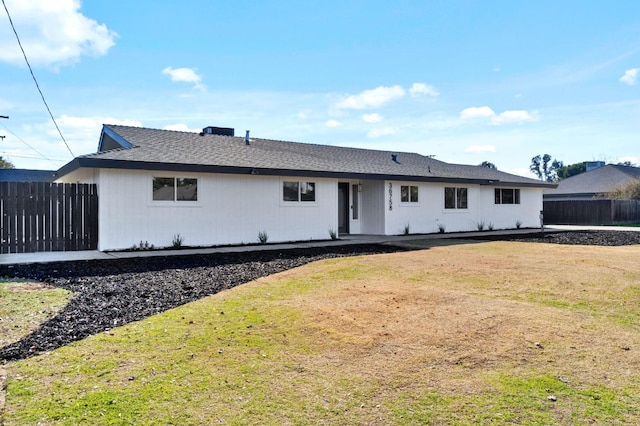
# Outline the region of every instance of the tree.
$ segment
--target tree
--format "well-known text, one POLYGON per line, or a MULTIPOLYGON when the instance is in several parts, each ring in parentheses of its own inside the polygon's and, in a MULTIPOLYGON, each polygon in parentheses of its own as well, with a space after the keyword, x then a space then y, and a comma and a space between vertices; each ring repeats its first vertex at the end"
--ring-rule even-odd
POLYGON ((557 174, 558 180, 565 179, 582 173, 586 171, 586 162, 580 162, 582 163, 577 163, 565 166, 563 166, 557 170, 557 174))
POLYGON ((480 166, 485 167, 491 169, 497 170, 497 167, 492 163, 488 161, 483 161, 480 165, 480 166))
POLYGON ((543 156, 537 155, 531 159, 530 171, 536 175, 541 180, 548 182, 553 182, 557 180, 557 170, 563 167, 562 161, 554 160, 552 162, 552 157, 548 154, 541 155, 543 156))
POLYGON ((621 162, 617 163, 617 165, 626 166, 636 167, 636 165, 630 161, 623 161, 625 162, 621 162))
POLYGON ((624 200, 640 200, 640 177, 632 180, 625 184, 615 188, 611 191, 609 193, 599 194, 600 197, 604 198, 624 200))
POLYGON ((16 167, 8 160, 3 159, 2 155, 1 157, 0 155, 0 168, 8 169, 12 169, 16 167))

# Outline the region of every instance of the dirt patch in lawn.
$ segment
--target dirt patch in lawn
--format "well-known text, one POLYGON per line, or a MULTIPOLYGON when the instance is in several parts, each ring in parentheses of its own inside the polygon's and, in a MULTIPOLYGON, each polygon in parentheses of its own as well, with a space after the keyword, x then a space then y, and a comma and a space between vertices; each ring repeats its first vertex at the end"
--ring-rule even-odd
MULTIPOLYGON (((349 371, 375 381, 394 382, 397 387, 412 387, 417 381, 446 392, 477 393, 488 371, 509 366, 515 374, 520 371, 552 372, 562 380, 575 380, 593 385, 619 385, 627 382, 640 368, 640 315, 637 311, 640 299, 635 263, 639 254, 638 247, 575 247, 514 243, 493 243, 451 247, 435 247, 428 250, 375 256, 376 276, 363 274, 373 258, 353 260, 349 273, 337 268, 329 286, 303 298, 292 299, 289 304, 308 314, 307 333, 317 335, 323 351, 323 357, 313 355, 303 362, 320 363, 342 373, 349 371)), ((313 276, 315 265, 305 267, 305 273, 313 276)))

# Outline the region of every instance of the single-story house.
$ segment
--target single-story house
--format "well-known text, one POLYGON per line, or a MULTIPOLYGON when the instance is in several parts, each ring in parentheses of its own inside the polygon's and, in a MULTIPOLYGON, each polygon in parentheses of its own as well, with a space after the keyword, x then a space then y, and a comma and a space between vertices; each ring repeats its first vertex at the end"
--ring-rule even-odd
POLYGON ((77 157, 57 171, 56 183, 97 183, 99 198, 99 251, 125 249, 144 241, 157 247, 170 246, 175 235, 179 234, 187 246, 205 246, 256 243, 261 232, 271 242, 330 239, 330 233, 390 235, 409 233, 433 233, 478 230, 479 224, 496 229, 539 226, 543 190, 554 185, 484 167, 447 163, 415 153, 374 150, 291 142, 250 137, 236 137, 232 128, 205 127, 201 133, 164 130, 114 125, 103 125, 97 153, 77 157))
POLYGON ((54 170, 44 170, 22 169, 6 169, 0 168, 0 182, 49 182, 53 181, 55 172, 54 170))
POLYGON ((543 195, 544 201, 592 200, 597 197, 606 198, 606 194, 617 188, 629 183, 633 180, 640 178, 640 168, 631 166, 609 164, 597 167, 580 174, 564 179, 558 183, 558 187, 545 189, 543 195))

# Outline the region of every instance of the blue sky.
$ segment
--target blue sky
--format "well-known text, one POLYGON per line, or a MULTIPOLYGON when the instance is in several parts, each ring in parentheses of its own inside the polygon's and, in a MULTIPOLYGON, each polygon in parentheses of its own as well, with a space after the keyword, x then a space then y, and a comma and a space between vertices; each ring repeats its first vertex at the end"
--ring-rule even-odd
MULTIPOLYGON (((640 1, 409 1, 206 1, 194 0, 143 2, 128 1, 4 0, 51 111, 74 156, 95 152, 102 123, 197 131, 210 125, 235 128, 237 136, 249 129, 253 137, 421 153, 450 163, 477 164, 489 160, 501 170, 527 176, 531 157, 546 153, 566 164, 592 160, 640 162, 640 1)), ((0 8, 0 111, 11 119, 0 119, 0 155, 21 168, 56 169, 72 159, 45 108, 18 47, 4 8, 0 8)))

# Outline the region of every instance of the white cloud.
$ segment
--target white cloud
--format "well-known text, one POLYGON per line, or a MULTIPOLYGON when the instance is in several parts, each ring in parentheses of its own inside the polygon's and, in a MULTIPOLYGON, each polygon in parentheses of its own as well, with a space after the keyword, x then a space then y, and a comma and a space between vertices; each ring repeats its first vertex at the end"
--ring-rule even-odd
POLYGON ((307 120, 309 117, 309 113, 312 111, 306 110, 302 110, 297 113, 297 118, 299 118, 301 120, 307 120))
POLYGON ((428 95, 434 97, 438 96, 439 92, 431 85, 423 83, 413 83, 412 87, 409 90, 410 95, 413 97, 417 97, 423 95, 428 95))
POLYGON ((496 148, 494 145, 471 145, 465 149, 465 152, 475 153, 490 152, 495 152, 496 148))
POLYGON ((491 122, 497 125, 505 123, 516 123, 530 121, 534 121, 535 117, 527 111, 523 110, 513 110, 511 111, 505 111, 499 115, 492 117, 491 122))
POLYGON ((170 76, 172 82, 181 82, 192 83, 194 86, 194 88, 202 91, 206 91, 206 86, 201 83, 202 77, 196 73, 196 69, 186 68, 187 67, 177 68, 167 67, 161 71, 162 73, 170 76))
POLYGON ((487 106, 480 107, 473 107, 467 108, 461 111, 460 116, 463 119, 467 119, 486 118, 495 116, 495 112, 491 108, 487 106))
MULTIPOLYGON (((82 55, 101 56, 106 55, 109 49, 115 45, 115 39, 119 36, 113 31, 108 29, 105 24, 100 24, 80 13, 80 0, 4 0, 8 9, 30 63, 34 66, 42 65, 55 67, 77 63, 82 55)), ((25 65, 24 58, 7 18, 0 27, 0 61, 21 66, 25 65)))
MULTIPOLYGON (((13 108, 13 104, 1 98, 0 99, 0 111, 4 111, 5 112, 13 108)), ((6 115, 5 113, 4 115, 6 115)))
POLYGON ((484 106, 480 107, 472 107, 462 110, 459 117, 464 120, 481 119, 490 119, 490 124, 499 125, 507 123, 516 123, 530 121, 535 121, 536 118, 534 114, 524 110, 507 110, 497 115, 489 106, 484 106))
POLYGON ((162 130, 168 130, 186 132, 192 132, 197 133, 201 132, 201 129, 193 129, 189 128, 186 124, 180 123, 176 123, 178 124, 173 124, 164 126, 162 130))
MULTIPOLYGON (((107 124, 122 125, 136 127, 143 127, 140 121, 97 116, 85 117, 71 116, 63 114, 56 120, 66 140, 69 144, 74 154, 78 155, 95 152, 97 149, 99 137, 103 124, 107 124)), ((59 136, 56 130, 48 123, 45 125, 53 141, 59 140, 59 136)))
POLYGON ((372 138, 376 138, 384 136, 396 134, 397 133, 397 129, 390 127, 387 127, 383 128, 378 128, 370 130, 367 134, 367 137, 372 138))
POLYGON ((632 164, 636 164, 636 165, 640 164, 640 158, 635 156, 621 156, 623 157, 619 157, 616 162, 629 162, 632 164))
POLYGON ((640 72, 640 68, 635 68, 627 70, 626 70, 623 76, 619 78, 619 81, 625 84, 630 85, 635 85, 637 80, 638 74, 640 72))
POLYGON ((329 120, 325 122, 325 126, 331 128, 335 128, 341 126, 341 124, 338 120, 332 119, 329 120))
POLYGON ((385 118, 384 117, 377 113, 374 113, 370 114, 364 114, 361 119, 365 122, 370 123, 376 123, 381 121, 385 118))
POLYGON ((405 90, 400 86, 396 85, 391 87, 381 86, 374 89, 366 90, 357 95, 351 95, 339 102, 336 107, 340 109, 363 109, 380 107, 389 102, 402 97, 405 95, 405 90))

